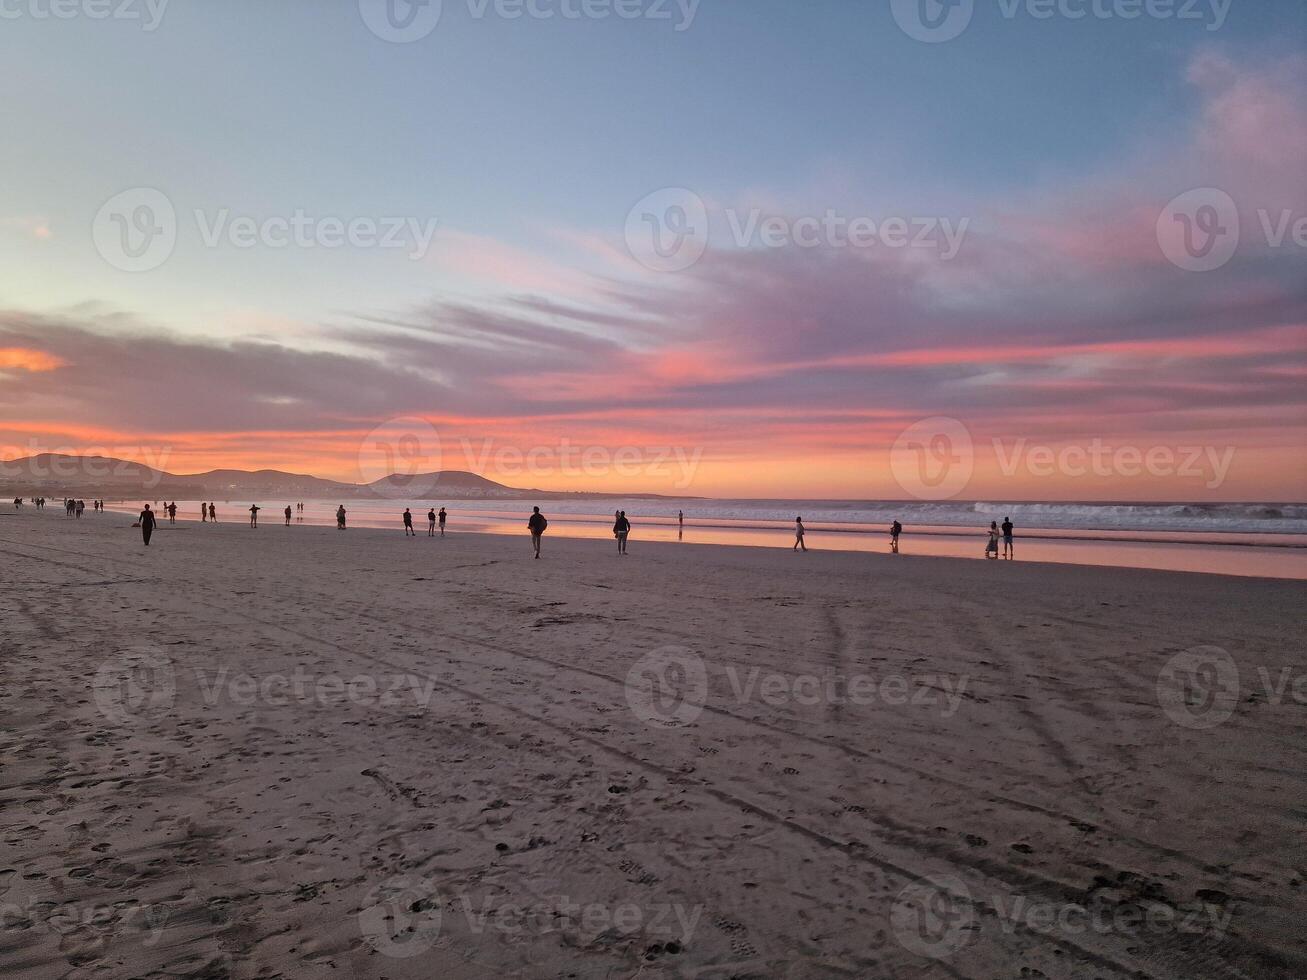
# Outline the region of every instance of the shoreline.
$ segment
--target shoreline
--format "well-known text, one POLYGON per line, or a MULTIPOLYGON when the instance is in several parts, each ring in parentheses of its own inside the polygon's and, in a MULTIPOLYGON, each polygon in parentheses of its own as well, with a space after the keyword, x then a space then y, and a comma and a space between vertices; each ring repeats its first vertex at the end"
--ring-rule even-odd
MULTIPOLYGON (((1307 547, 1236 541, 1206 542, 1184 537, 1112 537, 1101 535, 1039 534, 1018 530, 1016 562, 1122 568, 1139 568, 1286 580, 1307 580, 1307 547)), ((636 520, 631 546, 654 542, 693 543, 787 551, 793 543, 792 530, 774 526, 746 527, 718 522, 686 524, 682 535, 675 523, 636 520)), ((985 560, 980 548, 985 536, 982 528, 922 533, 905 526, 900 557, 953 557, 966 560, 985 560)), ((889 554, 888 536, 883 529, 853 532, 830 530, 809 523, 807 542, 811 551, 829 551, 856 554, 889 554)), ((526 534, 515 518, 483 517, 451 509, 449 533, 481 533, 498 537, 526 534)), ((551 516, 547 539, 602 541, 611 537, 605 522, 566 515, 551 516)), ((349 530, 369 529, 400 535, 399 519, 358 519, 349 530)), ((317 516, 293 519, 291 527, 335 527, 332 518, 317 516)), ((280 512, 263 508, 262 527, 284 526, 280 512)), ((135 505, 130 511, 110 502, 106 514, 135 518, 135 505)), ((414 513, 419 538, 426 535, 425 513, 414 513)), ((247 526, 242 516, 220 519, 219 525, 247 526)), ((180 505, 178 522, 208 526, 183 513, 180 505)), ((63 520, 61 512, 50 516, 63 520)), ((82 520, 96 518, 93 512, 82 520)), ((158 527, 168 527, 166 518, 158 527)))
MULTIPOLYGON (((1300 556, 1298 548, 1247 547, 1248 551, 1274 556, 1277 562, 1270 571, 1258 572, 1255 566, 1268 563, 1253 556, 1236 570, 1188 565, 1181 559, 1166 563, 1142 564, 1152 543, 1086 538, 1065 539, 1073 548, 1041 555, 1041 548, 1047 550, 1063 540, 1017 535, 1018 556, 1015 560, 987 559, 969 547, 964 553, 922 550, 914 551, 906 528, 899 555, 890 554, 886 535, 866 536, 866 540, 877 540, 878 547, 858 549, 822 546, 822 538, 830 532, 808 528, 808 554, 827 554, 901 559, 930 558, 1004 565, 1029 565, 1143 570, 1181 574, 1197 574, 1274 581, 1307 581, 1307 556, 1300 556), (1092 550, 1115 549, 1114 554, 1095 555, 1092 550)), ((729 540, 734 535, 724 535, 721 540, 676 540, 676 526, 638 525, 629 542, 637 550, 650 545, 683 547, 732 548, 748 551, 791 552, 793 538, 780 529, 767 529, 764 537, 746 541, 729 540), (640 535, 641 528, 665 532, 660 535, 640 535)), ((590 546, 596 558, 608 554, 608 548, 596 546, 611 539, 606 527, 595 522, 571 522, 550 518, 550 531, 545 534, 546 545, 552 541, 582 542, 590 546), (554 533, 560 525, 600 532, 587 534, 554 533)), ((449 538, 472 536, 489 540, 522 537, 524 550, 529 548, 529 539, 524 529, 463 520, 447 530, 449 538)), ((312 520, 294 521, 287 529, 280 514, 262 520, 258 531, 335 530, 334 524, 312 520)), ((404 537, 397 521, 393 527, 359 524, 349 526, 345 534, 371 532, 381 537, 404 537)), ((173 526, 165 519, 157 525, 156 535, 183 527, 207 530, 208 524, 181 515, 173 526)), ((1158 545, 1201 558, 1209 546, 1195 543, 1166 541, 1158 545)), ((979 531, 968 535, 920 535, 914 540, 927 545, 932 540, 981 542, 979 531)), ((104 516, 88 512, 81 521, 135 517, 126 511, 107 509, 104 516)), ((220 520, 217 527, 250 531, 247 520, 220 520)), ((1225 544, 1216 547, 1216 555, 1238 554, 1239 545, 1225 544)), ((427 537, 425 520, 414 520, 418 539, 427 537)), ((686 524, 686 531, 710 531, 708 527, 686 524)), ((50 520, 67 521, 61 512, 48 514, 50 520)))

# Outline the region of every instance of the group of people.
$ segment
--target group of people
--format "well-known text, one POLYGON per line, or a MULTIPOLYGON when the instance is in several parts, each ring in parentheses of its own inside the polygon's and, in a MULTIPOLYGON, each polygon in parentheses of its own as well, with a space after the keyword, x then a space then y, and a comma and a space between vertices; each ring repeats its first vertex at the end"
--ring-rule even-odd
MULTIPOLYGON (((437 514, 434 508, 430 508, 427 516, 428 522, 428 537, 437 537, 437 527, 439 531, 439 536, 444 537, 447 523, 447 513, 443 505, 437 514)), ((405 535, 416 537, 416 531, 413 524, 413 517, 409 508, 405 508, 402 518, 405 535)), ((344 510, 343 505, 338 512, 338 526, 344 528, 343 518, 344 510)))
POLYGON ((1009 560, 1014 559, 1014 527, 1010 517, 1006 517, 1000 528, 997 522, 991 521, 988 542, 986 546, 986 559, 999 559, 999 549, 1000 529, 1003 552, 1003 558, 1009 560))
MULTIPOLYGON (((64 505, 67 516, 80 518, 86 508, 85 500, 71 498, 64 498, 64 505)), ((44 509, 46 502, 46 497, 31 497, 31 503, 37 509, 44 509)), ((26 505, 28 498, 20 497, 15 497, 13 502, 15 509, 19 509, 26 505)), ((104 502, 98 499, 92 501, 92 509, 97 512, 102 512, 104 508, 104 502)))
MULTIPOLYGON (((1014 526, 1009 516, 1001 523, 991 521, 985 553, 988 559, 999 559, 1001 543, 1003 559, 1014 559, 1014 526)), ((625 511, 617 510, 614 515, 613 532, 619 556, 626 556, 632 524, 625 511)), ((548 526, 548 521, 537 505, 528 520, 527 527, 531 536, 534 558, 540 558, 543 535, 548 526)), ((428 537, 445 536, 448 515, 443 505, 437 512, 435 508, 428 509, 428 537)), ((158 521, 156 515, 147 503, 138 521, 146 546, 158 521)), ((805 531, 802 516, 795 518, 795 538, 792 550, 806 552, 805 531)), ((895 519, 889 527, 891 553, 898 554, 903 525, 895 519)), ((405 536, 417 537, 411 508, 406 507, 401 518, 405 536)), ((216 510, 214 503, 203 503, 201 507, 201 521, 217 523, 216 510)), ((287 505, 283 513, 286 526, 290 526, 294 515, 304 513, 304 504, 287 505)), ((346 530, 347 510, 340 504, 336 510, 337 530, 346 530)), ((68 500, 69 514, 80 516, 85 502, 68 500)), ((252 504, 249 510, 251 527, 258 527, 259 504, 252 504)), ((175 523, 177 504, 173 502, 163 505, 171 523, 175 523)), ((678 528, 684 528, 684 512, 678 511, 678 528)), ((103 510, 103 501, 93 501, 96 510, 103 510)), ((43 506, 43 499, 36 506, 43 506)), ((16 498, 16 506, 22 506, 16 498)))

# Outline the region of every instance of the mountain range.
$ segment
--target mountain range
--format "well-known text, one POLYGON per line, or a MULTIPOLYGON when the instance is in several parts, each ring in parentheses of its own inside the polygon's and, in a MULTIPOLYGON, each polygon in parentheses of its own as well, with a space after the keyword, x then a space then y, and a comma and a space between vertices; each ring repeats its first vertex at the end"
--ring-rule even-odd
POLYGON ((408 476, 392 475, 364 484, 353 484, 275 470, 217 469, 195 474, 175 474, 135 462, 109 457, 45 453, 0 463, 0 495, 109 498, 147 496, 153 499, 231 499, 235 497, 305 499, 368 498, 452 499, 463 498, 554 498, 578 496, 615 497, 655 497, 650 494, 585 494, 509 487, 467 471, 439 471, 408 476))

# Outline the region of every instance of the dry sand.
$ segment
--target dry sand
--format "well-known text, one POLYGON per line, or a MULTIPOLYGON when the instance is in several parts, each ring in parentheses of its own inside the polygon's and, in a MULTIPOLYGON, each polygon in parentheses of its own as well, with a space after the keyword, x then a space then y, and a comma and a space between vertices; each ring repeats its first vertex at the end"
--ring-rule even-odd
POLYGON ((0 664, 3 668, 3 769, 0 778, 0 975, 30 977, 1031 977, 1307 977, 1304 606, 1302 583, 1134 570, 632 542, 626 559, 606 543, 545 538, 545 560, 531 561, 527 540, 480 534, 406 540, 399 532, 187 524, 161 528, 147 552, 127 518, 27 510, 0 516, 0 664))

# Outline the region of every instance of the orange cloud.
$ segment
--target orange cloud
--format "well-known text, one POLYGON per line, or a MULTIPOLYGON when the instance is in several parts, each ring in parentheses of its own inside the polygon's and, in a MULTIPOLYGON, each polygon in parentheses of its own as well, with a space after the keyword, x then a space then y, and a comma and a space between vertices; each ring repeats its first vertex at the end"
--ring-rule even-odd
POLYGON ((43 351, 27 348, 11 347, 13 348, 0 348, 0 370, 17 369, 35 373, 50 371, 66 366, 66 362, 59 358, 43 351))

